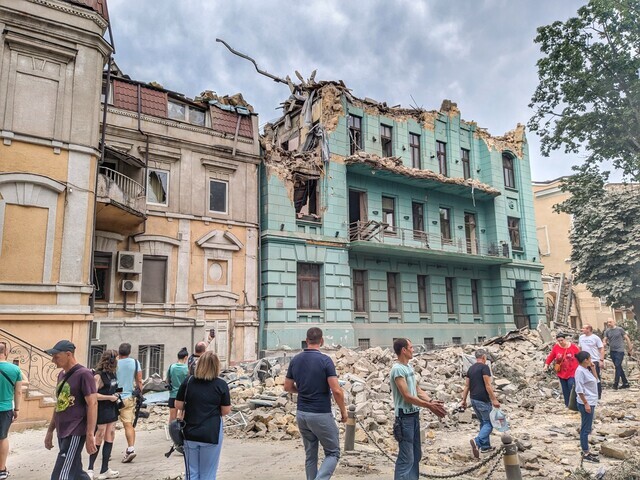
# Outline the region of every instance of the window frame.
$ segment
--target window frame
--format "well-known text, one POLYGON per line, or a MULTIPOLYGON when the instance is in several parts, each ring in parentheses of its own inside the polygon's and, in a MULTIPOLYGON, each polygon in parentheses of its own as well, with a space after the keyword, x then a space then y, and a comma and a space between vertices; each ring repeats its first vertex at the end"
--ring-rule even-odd
POLYGON ((382 157, 384 158, 393 157, 393 127, 385 124, 380 124, 380 140, 382 152, 382 157))
POLYGON ((502 156, 503 177, 504 183, 505 188, 517 189, 515 175, 515 164, 514 159, 510 154, 503 153, 502 156))
MULTIPOLYGON (((147 170, 147 176, 145 184, 146 192, 146 204, 151 205, 161 206, 168 207, 170 198, 169 191, 170 193, 170 171, 157 168, 148 167, 147 170), (164 203, 153 202, 149 200, 149 193, 151 190, 149 186, 150 175, 152 172, 157 174, 158 173, 162 173, 166 175, 166 181, 165 196, 166 198, 164 203)), ((161 185, 163 183, 160 181, 161 185)))
POLYGON ((320 179, 298 174, 294 174, 294 209, 296 218, 316 222, 321 222, 320 207, 320 179), (305 202, 300 204, 299 210, 296 199, 296 193, 300 187, 296 187, 296 182, 302 182, 303 184, 305 202), (313 192, 309 193, 309 182, 314 182, 313 192), (308 210, 307 214, 302 212, 306 205, 308 210), (315 205, 315 211, 311 212, 311 205, 315 205), (312 195, 314 199, 312 202, 312 195))
POLYGON ((422 169, 421 152, 421 136, 418 134, 410 132, 409 135, 409 142, 411 159, 412 163, 412 167, 416 169, 422 169))
POLYGON ((400 312, 399 307, 400 303, 399 290, 399 273, 395 272, 386 272, 387 280, 387 301, 388 313, 393 314, 399 314, 400 312))
POLYGON ((446 149, 447 144, 448 143, 436 140, 436 155, 439 169, 439 173, 444 176, 448 176, 447 154, 446 149))
POLYGON ((321 294, 320 281, 322 273, 321 272, 321 264, 306 262, 297 262, 296 277, 297 300, 296 300, 297 310, 312 311, 317 311, 321 310, 321 294), (313 275, 301 272, 301 267, 310 267, 309 270, 316 270, 313 275), (308 304, 303 303, 304 298, 303 289, 308 288, 308 304), (315 290, 316 295, 315 299, 313 294, 315 290))
POLYGON ((100 302, 109 302, 111 297, 111 275, 113 267, 113 255, 108 252, 101 252, 97 251, 94 252, 93 273, 94 299, 100 302), (104 271, 103 288, 99 289, 97 274, 98 270, 104 271), (104 261, 104 264, 97 265, 97 261, 104 261), (99 291, 102 291, 102 297, 97 296, 99 291))
POLYGON ((516 217, 511 217, 507 216, 507 225, 509 237, 511 244, 512 250, 517 251, 523 251, 522 238, 520 227, 520 218, 516 217))
POLYGON ((361 350, 365 350, 371 348, 371 339, 369 338, 358 338, 357 343, 358 341, 358 348, 361 350))
POLYGON ((107 344, 96 344, 94 345, 90 345, 89 358, 89 368, 95 368, 98 364, 101 358, 103 353, 107 350, 107 344))
POLYGON ((475 315, 481 315, 480 301, 480 297, 479 293, 480 289, 480 284, 478 279, 471 279, 471 290, 472 312, 475 315))
POLYGON ((472 179, 471 173, 470 154, 470 149, 461 148, 461 160, 463 168, 463 179, 472 179))
POLYGON ((362 117, 354 114, 349 113, 347 120, 347 129, 349 140, 350 154, 353 155, 357 152, 363 150, 362 123, 362 117), (355 122, 357 120, 358 125, 356 127, 355 122))
POLYGON ((429 293, 428 276, 419 274, 417 277, 418 303, 418 310, 420 314, 429 314, 429 293))
POLYGON ((158 373, 161 377, 164 376, 164 344, 145 344, 143 345, 138 345, 138 357, 143 378, 150 378, 154 373, 158 373), (153 366, 152 365, 154 358, 157 362, 157 365, 153 366))
POLYGON ((396 211, 396 198, 391 196, 386 195, 382 195, 381 208, 383 220, 383 223, 387 223, 388 225, 385 229, 385 234, 390 235, 395 235, 396 233, 397 220, 396 211), (384 202, 385 198, 391 200, 393 205, 391 210, 390 210, 384 206, 384 202), (391 213, 392 222, 387 222, 387 214, 391 213))
POLYGON ((446 207, 440 206, 439 209, 440 233, 442 242, 446 244, 450 244, 453 242, 452 233, 452 229, 451 220, 452 210, 450 207, 446 207), (447 212, 445 216, 443 216, 443 212, 447 212), (445 231, 445 225, 447 226, 445 231))
POLYGON ((208 195, 209 199, 208 206, 208 211, 214 213, 219 214, 223 214, 227 215, 229 212, 229 180, 223 180, 215 178, 209 178, 208 195), (224 200, 225 206, 225 210, 223 211, 217 210, 213 210, 211 207, 212 183, 214 182, 225 186, 225 196, 224 200))
MULTIPOLYGON (((169 268, 169 257, 161 255, 143 255, 143 263, 141 279, 140 298, 141 303, 146 304, 163 304, 167 303, 168 270, 169 268), (148 297, 145 299, 145 276, 149 276, 144 274, 145 268, 145 262, 164 262, 164 284, 162 290, 162 301, 149 301, 148 297)), ((148 291, 146 295, 149 295, 148 291)))
POLYGON ((447 314, 450 315, 456 314, 455 295, 455 286, 454 277, 445 277, 445 292, 446 298, 447 314))
POLYGON ((361 270, 355 269, 352 271, 353 279, 353 285, 354 313, 368 313, 367 274, 367 270, 361 270))

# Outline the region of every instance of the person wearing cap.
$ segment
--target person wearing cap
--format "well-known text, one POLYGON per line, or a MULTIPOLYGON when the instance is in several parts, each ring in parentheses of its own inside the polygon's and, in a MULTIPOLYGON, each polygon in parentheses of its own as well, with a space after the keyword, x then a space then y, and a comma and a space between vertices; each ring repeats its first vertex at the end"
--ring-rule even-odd
POLYGON ((560 331, 556 335, 556 342, 545 361, 545 368, 548 368, 552 363, 561 385, 565 406, 568 408, 571 391, 574 385, 574 381, 575 372, 578 366, 578 362, 575 356, 580 352, 579 348, 568 339, 566 334, 560 331))
POLYGON ((187 362, 189 354, 186 347, 184 347, 178 352, 177 357, 178 361, 169 366, 166 377, 166 381, 170 388, 169 402, 168 403, 170 410, 169 423, 177 418, 177 410, 175 407, 175 400, 180 387, 189 374, 187 362))
POLYGON ((18 418, 21 400, 22 384, 22 373, 20 368, 16 365, 7 361, 8 347, 6 343, 0 341, 0 480, 5 480, 9 475, 6 463, 9 452, 9 445, 8 434, 12 423, 18 418))
POLYGON ((470 367, 467 373, 465 386, 462 395, 461 407, 466 408, 467 404, 466 400, 469 393, 471 400, 471 405, 480 423, 480 430, 477 436, 470 440, 472 451, 475 458, 479 458, 481 453, 487 453, 495 449, 490 444, 490 435, 493 429, 490 418, 490 414, 492 407, 499 408, 500 404, 495 394, 491 384, 491 371, 487 363, 487 353, 484 349, 480 349, 475 352, 476 363, 470 367))
POLYGON ((97 451, 94 434, 96 430, 97 416, 97 389, 93 374, 89 369, 78 363, 75 357, 75 345, 68 340, 61 340, 52 348, 45 351, 52 356, 52 361, 57 367, 62 369, 58 376, 56 391, 56 404, 52 418, 45 436, 44 445, 49 450, 53 448, 53 434, 56 430, 59 446, 59 451, 50 480, 59 480, 87 478, 87 474, 83 472, 81 456, 82 448, 86 442, 86 450, 90 456, 97 451))

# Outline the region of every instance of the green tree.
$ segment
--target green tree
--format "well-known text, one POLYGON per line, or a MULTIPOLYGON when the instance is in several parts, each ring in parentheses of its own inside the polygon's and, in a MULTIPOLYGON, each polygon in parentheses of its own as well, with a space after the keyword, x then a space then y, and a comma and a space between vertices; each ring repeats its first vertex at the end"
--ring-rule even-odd
POLYGON ((551 151, 564 147, 565 152, 578 153, 584 149, 588 155, 587 162, 592 164, 609 161, 633 181, 640 181, 640 0, 592 0, 579 9, 576 17, 539 28, 535 42, 539 44, 543 56, 538 62, 539 84, 530 103, 535 112, 527 126, 541 137, 542 153, 547 157, 551 151))

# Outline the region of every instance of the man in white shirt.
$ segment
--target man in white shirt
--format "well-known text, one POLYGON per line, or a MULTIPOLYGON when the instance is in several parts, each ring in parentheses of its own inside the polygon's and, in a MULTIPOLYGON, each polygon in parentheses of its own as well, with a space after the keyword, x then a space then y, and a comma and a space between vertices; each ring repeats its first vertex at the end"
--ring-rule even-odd
POLYGON ((581 350, 589 353, 591 358, 592 363, 595 368, 596 376, 598 380, 598 399, 601 399, 602 389, 602 385, 600 373, 601 367, 604 368, 604 362, 603 362, 605 354, 604 349, 604 345, 602 341, 597 335, 593 334, 593 329, 591 325, 585 324, 582 328, 583 333, 579 338, 579 346, 581 350))

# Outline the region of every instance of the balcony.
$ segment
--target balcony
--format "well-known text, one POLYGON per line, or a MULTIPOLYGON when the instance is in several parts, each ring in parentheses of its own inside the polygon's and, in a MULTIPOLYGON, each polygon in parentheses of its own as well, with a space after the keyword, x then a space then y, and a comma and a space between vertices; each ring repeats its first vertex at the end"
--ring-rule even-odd
POLYGON ((145 202, 145 191, 143 186, 131 178, 110 168, 102 166, 99 170, 97 189, 97 199, 99 203, 96 214, 97 228, 109 231, 130 229, 141 223, 145 218, 144 210, 145 202))
POLYGON ((488 243, 484 244, 477 239, 472 241, 462 237, 444 238, 440 235, 435 235, 417 230, 395 227, 385 223, 371 220, 366 222, 358 221, 349 225, 350 251, 385 256, 411 257, 434 261, 444 261, 456 263, 468 263, 492 265, 511 263, 509 248, 507 244, 488 243))

